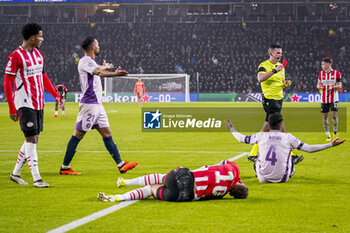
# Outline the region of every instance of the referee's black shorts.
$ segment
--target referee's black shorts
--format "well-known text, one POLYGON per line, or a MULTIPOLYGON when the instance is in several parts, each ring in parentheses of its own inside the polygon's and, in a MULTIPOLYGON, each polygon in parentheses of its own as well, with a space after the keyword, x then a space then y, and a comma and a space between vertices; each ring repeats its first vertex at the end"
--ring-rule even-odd
POLYGON ((43 110, 36 110, 29 108, 25 107, 21 107, 23 108, 18 109, 17 115, 19 120, 19 122, 21 129, 26 137, 35 136, 35 135, 39 135, 42 130, 43 132, 43 110))
POLYGON ((268 120, 269 114, 271 114, 277 112, 281 112, 282 108, 282 105, 283 99, 280 100, 268 99, 263 96, 262 97, 262 101, 263 107, 266 113, 266 117, 265 119, 266 123, 268 120))

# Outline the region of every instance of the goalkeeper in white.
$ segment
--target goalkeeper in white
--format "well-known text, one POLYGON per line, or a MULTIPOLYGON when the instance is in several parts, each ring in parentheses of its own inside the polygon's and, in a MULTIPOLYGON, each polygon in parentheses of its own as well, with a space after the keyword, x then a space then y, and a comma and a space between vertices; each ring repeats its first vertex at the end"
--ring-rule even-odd
POLYGON ((267 183, 287 182, 293 175, 295 171, 294 168, 294 164, 290 154, 293 149, 296 149, 308 152, 314 152, 322 150, 342 144, 345 140, 337 140, 340 138, 336 138, 329 143, 317 145, 309 145, 301 141, 291 134, 280 132, 282 125, 283 119, 281 114, 277 112, 270 115, 268 119, 271 130, 270 132, 262 132, 247 136, 240 133, 235 130, 233 125, 230 120, 224 122, 226 126, 230 130, 233 135, 239 142, 254 145, 256 142, 259 146, 258 158, 255 163, 254 166, 256 174, 260 182, 267 183))

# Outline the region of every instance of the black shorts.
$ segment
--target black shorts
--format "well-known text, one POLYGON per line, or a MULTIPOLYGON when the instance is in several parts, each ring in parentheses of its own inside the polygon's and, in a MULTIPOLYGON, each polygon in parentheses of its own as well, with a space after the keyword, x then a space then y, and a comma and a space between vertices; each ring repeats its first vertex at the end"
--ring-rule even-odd
POLYGON ((321 103, 321 113, 328 113, 329 111, 330 108, 332 112, 333 111, 337 112, 338 110, 338 100, 337 102, 331 103, 321 103))
POLYGON ((265 121, 268 121, 268 117, 270 113, 271 114, 277 112, 281 112, 282 108, 282 105, 283 99, 280 100, 268 99, 263 96, 262 97, 262 101, 263 107, 266 113, 265 121))
POLYGON ((176 168, 169 172, 163 179, 163 183, 164 185, 158 188, 156 196, 157 196, 157 199, 167 201, 171 201, 175 202, 188 201, 192 200, 194 196, 194 178, 192 172, 190 172, 188 168, 176 168), (187 180, 189 185, 187 190, 180 190, 179 183, 178 185, 179 182, 183 183, 183 177, 187 180), (186 200, 183 200, 180 196, 180 192, 184 193, 186 191, 185 196, 190 197, 186 200), (182 177, 179 177, 179 173, 180 175, 182 177), (182 175, 185 174, 185 176, 182 175))
POLYGON ((18 110, 17 114, 19 121, 19 122, 21 129, 26 137, 34 136, 35 135, 39 135, 42 130, 43 132, 43 110, 36 110, 29 108, 23 107, 19 109, 18 110))

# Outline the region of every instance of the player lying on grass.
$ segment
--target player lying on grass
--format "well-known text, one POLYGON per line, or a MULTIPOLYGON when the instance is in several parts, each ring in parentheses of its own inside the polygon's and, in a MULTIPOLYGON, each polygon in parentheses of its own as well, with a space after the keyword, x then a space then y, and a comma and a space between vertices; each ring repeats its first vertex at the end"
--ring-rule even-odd
POLYGON ((240 171, 237 164, 227 160, 225 160, 216 165, 205 166, 193 171, 191 171, 187 168, 180 167, 172 170, 167 174, 152 174, 132 179, 128 179, 118 178, 117 183, 117 187, 120 187, 136 185, 142 185, 146 187, 136 189, 121 195, 107 195, 103 193, 99 193, 97 197, 99 200, 109 202, 136 200, 145 199, 153 195, 157 200, 179 202, 208 199, 220 199, 228 193, 235 198, 244 199, 248 197, 248 187, 240 181, 240 171))
POLYGON ((270 114, 268 119, 271 130, 270 132, 262 132, 247 136, 240 133, 235 130, 233 125, 230 120, 224 122, 226 126, 230 130, 233 135, 239 142, 253 145, 257 143, 259 147, 258 158, 254 165, 255 172, 260 182, 268 183, 269 182, 275 183, 282 182, 287 182, 293 175, 295 171, 294 168, 294 163, 291 158, 290 154, 293 149, 296 149, 308 152, 314 152, 326 149, 343 143, 346 139, 342 140, 335 139, 329 143, 317 145, 309 145, 301 141, 289 133, 287 134, 280 131, 283 126, 282 124, 283 120, 282 115, 278 112, 270 114))

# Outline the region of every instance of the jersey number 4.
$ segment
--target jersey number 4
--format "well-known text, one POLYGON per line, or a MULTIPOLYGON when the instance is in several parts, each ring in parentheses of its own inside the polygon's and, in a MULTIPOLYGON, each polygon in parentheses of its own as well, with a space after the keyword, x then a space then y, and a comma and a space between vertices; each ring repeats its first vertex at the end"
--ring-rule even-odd
POLYGON ((265 159, 266 161, 270 161, 271 163, 271 165, 275 165, 276 161, 277 163, 276 154, 276 150, 274 146, 272 144, 269 149, 265 159))

